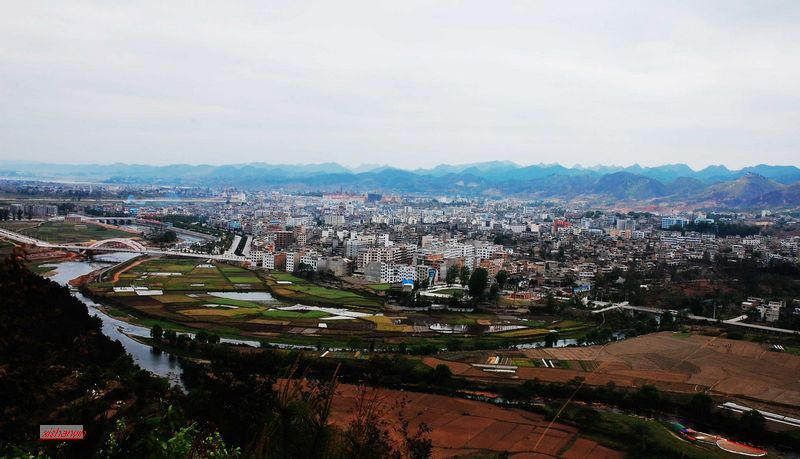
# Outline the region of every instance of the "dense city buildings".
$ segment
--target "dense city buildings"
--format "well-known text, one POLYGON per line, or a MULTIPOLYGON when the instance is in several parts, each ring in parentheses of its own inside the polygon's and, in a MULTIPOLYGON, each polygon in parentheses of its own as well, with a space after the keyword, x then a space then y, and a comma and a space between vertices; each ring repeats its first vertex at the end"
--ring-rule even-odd
MULTIPOLYGON (((121 222, 170 226, 176 229, 238 234, 243 238, 242 253, 233 254, 233 249, 196 242, 181 249, 238 256, 253 269, 294 272, 302 268, 371 283, 404 284, 424 281, 433 285, 447 283, 447 270, 484 268, 493 279, 502 270, 514 280, 501 290, 500 295, 535 298, 553 295, 558 298, 597 296, 596 280, 614 271, 624 272, 632 266, 647 272, 662 266, 684 269, 696 262, 720 263, 754 258, 763 263, 778 261, 797 264, 800 221, 793 213, 761 210, 717 212, 685 211, 667 208, 650 211, 624 211, 605 206, 569 205, 506 198, 442 200, 431 197, 345 193, 315 195, 257 191, 182 189, 179 202, 135 201, 103 204, 89 201, 70 201, 68 205, 12 203, 0 209, 8 219, 88 219, 114 216, 121 222)), ((771 321, 788 307, 775 305, 760 309, 762 318, 771 321)), ((92 193, 111 193, 115 187, 93 186, 92 193)))

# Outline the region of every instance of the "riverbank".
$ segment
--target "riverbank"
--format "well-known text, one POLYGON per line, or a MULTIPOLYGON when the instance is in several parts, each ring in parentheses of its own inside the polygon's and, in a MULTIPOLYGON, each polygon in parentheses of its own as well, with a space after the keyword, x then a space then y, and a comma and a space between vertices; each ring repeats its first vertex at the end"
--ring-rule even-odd
MULTIPOLYGON (((106 314, 102 306, 84 295, 72 287, 71 294, 86 306, 90 314, 99 318, 102 323, 101 331, 112 340, 118 340, 139 366, 159 376, 166 377, 173 385, 181 385, 180 375, 181 370, 177 359, 164 353, 156 353, 151 348, 131 338, 130 335, 149 336, 149 329, 132 324, 106 314)), ((94 272, 104 270, 116 264, 124 262, 136 255, 127 253, 102 255, 91 262, 85 261, 66 261, 59 263, 54 263, 54 271, 49 278, 61 285, 69 287, 72 280, 82 277, 94 272)))

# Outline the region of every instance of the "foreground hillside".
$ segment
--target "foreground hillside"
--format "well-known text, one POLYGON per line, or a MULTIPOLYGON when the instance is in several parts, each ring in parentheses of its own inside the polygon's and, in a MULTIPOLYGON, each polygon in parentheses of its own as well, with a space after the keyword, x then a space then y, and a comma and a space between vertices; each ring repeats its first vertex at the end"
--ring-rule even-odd
MULTIPOLYGON (((118 342, 112 342, 100 332, 100 321, 89 316, 85 305, 72 297, 67 289, 28 271, 10 258, 0 264, 0 394, 0 454, 10 454, 17 449, 54 455, 56 442, 41 442, 38 438, 40 424, 82 424, 87 434, 84 440, 65 443, 58 449, 68 456, 87 457, 105 447, 110 456, 116 455, 107 449, 109 436, 114 434, 119 420, 154 420, 169 407, 163 399, 171 397, 165 381, 151 376, 134 365, 118 342)), ((150 449, 146 445, 132 446, 128 452, 146 453, 150 449)), ((151 429, 153 437, 170 434, 151 429)), ((137 429, 135 421, 126 428, 137 429)))

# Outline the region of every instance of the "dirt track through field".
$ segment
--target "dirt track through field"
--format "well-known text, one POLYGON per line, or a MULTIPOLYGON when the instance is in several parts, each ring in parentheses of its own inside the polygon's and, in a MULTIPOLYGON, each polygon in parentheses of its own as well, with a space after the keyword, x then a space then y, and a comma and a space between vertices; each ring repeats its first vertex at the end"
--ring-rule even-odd
POLYGON ((143 258, 136 261, 124 267, 120 270, 116 271, 111 281, 113 283, 119 282, 121 275, 131 269, 143 263, 149 259, 147 258, 143 258))

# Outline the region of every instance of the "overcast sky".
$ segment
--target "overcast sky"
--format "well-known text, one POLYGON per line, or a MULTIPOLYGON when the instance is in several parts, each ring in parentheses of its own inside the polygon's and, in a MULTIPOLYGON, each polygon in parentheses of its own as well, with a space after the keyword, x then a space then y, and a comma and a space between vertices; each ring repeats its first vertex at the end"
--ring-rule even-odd
POLYGON ((525 165, 535 163, 645 165, 684 162, 696 168, 716 163, 737 167, 761 163, 800 165, 800 1, 531 1, 319 1, 190 2, 164 1, 109 2, 0 0, 0 158, 55 162, 202 163, 312 163, 334 161, 347 165, 378 163, 410 168, 446 163, 509 160, 525 165))

